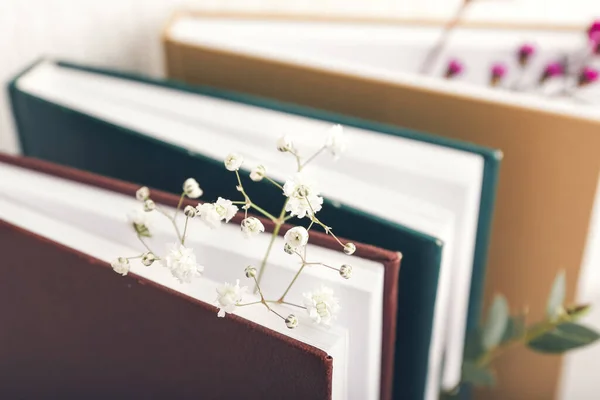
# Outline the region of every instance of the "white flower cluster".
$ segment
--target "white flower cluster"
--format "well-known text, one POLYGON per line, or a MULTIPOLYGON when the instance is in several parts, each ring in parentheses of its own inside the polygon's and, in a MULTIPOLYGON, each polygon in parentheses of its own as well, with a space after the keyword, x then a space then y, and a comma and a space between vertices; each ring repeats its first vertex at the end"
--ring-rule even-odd
MULTIPOLYGON (((237 153, 228 154, 224 160, 224 167, 235 174, 238 182, 237 188, 244 200, 233 201, 220 197, 214 202, 208 202, 185 206, 182 211, 186 219, 183 234, 179 231, 176 218, 180 208, 171 217, 150 198, 150 190, 145 186, 136 191, 136 199, 143 203, 143 207, 129 214, 128 218, 147 251, 136 257, 119 257, 110 264, 116 273, 126 275, 131 271, 131 259, 139 259, 142 265, 149 266, 156 262, 167 268, 180 283, 189 283, 203 273, 204 267, 199 265, 193 249, 185 246, 186 232, 189 220, 197 217, 211 229, 217 229, 224 223, 228 223, 239 211, 237 204, 241 205, 245 215, 240 224, 241 233, 248 240, 265 232, 265 226, 259 218, 248 215, 248 209, 254 209, 268 219, 271 225, 274 237, 288 220, 294 217, 302 219, 307 217, 310 221, 308 229, 302 226, 290 227, 284 235, 284 252, 299 256, 303 265, 321 265, 338 271, 343 278, 348 279, 352 276, 352 266, 344 264, 339 268, 306 261, 306 249, 309 239, 309 231, 313 225, 322 227, 338 241, 347 255, 355 253, 356 247, 353 243, 342 243, 315 215, 321 210, 324 201, 316 184, 302 169, 325 149, 336 159, 345 151, 346 145, 343 128, 337 124, 327 131, 322 147, 303 163, 296 146, 288 135, 277 140, 277 149, 282 152, 288 152, 295 157, 298 168, 297 173, 281 185, 270 178, 264 165, 258 165, 249 172, 249 179, 255 182, 266 180, 278 188, 285 197, 285 206, 277 218, 253 202, 245 191, 240 175, 240 170, 244 164, 244 157, 237 153), (179 243, 170 245, 165 255, 161 258, 152 252, 144 239, 150 237, 152 222, 150 217, 155 210, 171 220, 179 239, 179 243)), ((215 303, 218 307, 218 318, 234 312, 240 306, 261 303, 283 319, 288 328, 293 329, 298 325, 298 317, 293 314, 283 317, 270 307, 281 303, 296 279, 291 282, 282 297, 276 301, 266 300, 260 288, 261 274, 271 250, 270 244, 259 272, 254 266, 247 266, 244 271, 247 278, 253 279, 260 294, 260 301, 242 305, 243 298, 249 289, 236 280, 235 284, 225 283, 216 288, 217 296, 215 303)), ((331 325, 341 307, 331 288, 322 286, 303 294, 303 305, 294 305, 306 310, 308 315, 316 324, 331 325)), ((189 178, 183 183, 180 207, 184 198, 197 199, 204 193, 195 178, 189 178)))

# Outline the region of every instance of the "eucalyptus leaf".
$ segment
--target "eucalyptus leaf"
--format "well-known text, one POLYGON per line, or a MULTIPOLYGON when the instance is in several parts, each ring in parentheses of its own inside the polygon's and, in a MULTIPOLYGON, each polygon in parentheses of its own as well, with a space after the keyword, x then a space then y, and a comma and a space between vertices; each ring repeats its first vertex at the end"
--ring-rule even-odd
POLYGON ((557 354, 563 353, 567 351, 588 345, 594 342, 600 338, 600 334, 582 325, 568 322, 559 325, 554 329, 530 341, 527 345, 533 350, 544 353, 557 354))
POLYGON ((479 366, 473 362, 464 362, 462 368, 462 381, 466 383, 470 383, 476 386, 491 386, 495 385, 495 377, 493 373, 488 369, 479 366))
POLYGON ((547 302, 546 313, 549 318, 553 318, 557 315, 558 311, 563 304, 565 300, 566 288, 566 279, 564 269, 557 274, 555 279, 547 302))
POLYGON ((481 329, 477 328, 467 333, 464 352, 464 361, 473 361, 479 359, 485 352, 482 342, 482 334, 481 329))
POLYGON ((502 338, 501 343, 507 342, 518 338, 523 336, 525 332, 526 328, 525 323, 525 317, 522 315, 516 315, 509 318, 502 338))
POLYGON ((483 346, 486 350, 490 350, 498 345, 503 337, 509 318, 509 309, 507 301, 505 297, 501 295, 496 295, 488 313, 482 336, 482 342, 483 346))

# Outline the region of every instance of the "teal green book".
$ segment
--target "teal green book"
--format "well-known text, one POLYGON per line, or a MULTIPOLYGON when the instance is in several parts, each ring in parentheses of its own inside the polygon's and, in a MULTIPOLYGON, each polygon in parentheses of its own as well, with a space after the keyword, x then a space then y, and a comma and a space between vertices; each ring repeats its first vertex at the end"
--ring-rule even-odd
MULTIPOLYGON (((249 169, 261 161, 276 181, 284 182, 295 165, 293 157, 276 151, 275 144, 280 135, 290 134, 301 149, 318 149, 328 128, 335 124, 342 125, 349 142, 347 150, 337 162, 324 153, 306 169, 318 178, 325 201, 319 216, 338 236, 401 252, 403 256, 397 299, 398 305, 394 382, 394 399, 436 399, 440 388, 450 388, 459 382, 465 334, 477 325, 480 312, 488 244, 501 156, 499 151, 391 126, 208 87, 187 86, 173 81, 152 79, 133 74, 46 60, 41 60, 20 73, 9 83, 9 93, 23 154, 29 156, 180 194, 182 181, 193 175, 204 189, 203 200, 212 201, 219 196, 237 199, 235 176, 224 168, 223 159, 231 151, 242 153, 249 169), (292 169, 270 170, 287 161, 292 169)), ((251 198, 273 214, 284 204, 275 186, 266 181, 250 182, 247 169, 242 175, 251 198)))

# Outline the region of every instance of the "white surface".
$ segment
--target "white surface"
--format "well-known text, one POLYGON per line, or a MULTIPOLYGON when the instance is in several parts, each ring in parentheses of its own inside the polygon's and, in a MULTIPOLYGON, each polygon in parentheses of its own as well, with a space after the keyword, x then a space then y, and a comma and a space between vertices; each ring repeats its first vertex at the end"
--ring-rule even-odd
MULTIPOLYGON (((577 302, 581 304, 592 304, 592 311, 580 321, 584 324, 600 332, 600 180, 599 180, 587 242, 578 282, 577 291, 577 302)), ((600 369, 600 341, 588 347, 568 353, 564 360, 563 369, 559 390, 560 399, 565 400, 575 399, 580 400, 595 400, 600 392, 600 381, 597 374, 600 369)))
MULTIPOLYGON (((444 347, 448 348, 446 381, 448 386, 454 385, 459 377, 473 258, 483 166, 482 156, 407 139, 389 136, 354 128, 345 128, 350 144, 348 151, 338 163, 328 161, 329 157, 322 157, 310 168, 328 197, 442 239, 445 243, 436 308, 430 359, 430 394, 437 393, 437 383, 444 347)), ((51 63, 43 63, 17 81, 18 89, 180 146, 222 161, 231 150, 243 152, 248 168, 259 163, 265 163, 271 176, 283 180, 294 171, 288 155, 274 151, 275 140, 284 132, 296 135, 298 146, 308 154, 321 144, 323 131, 330 125, 323 122, 231 102, 59 67, 51 63), (273 171, 270 166, 290 166, 273 171)))
MULTIPOLYGON (((106 261, 122 256, 135 256, 142 252, 143 248, 124 217, 129 210, 142 207, 134 198, 16 167, 0 164, 0 218, 106 261)), ((259 306, 241 307, 239 315, 255 320, 277 331, 299 339, 328 351, 334 346, 340 345, 332 334, 348 330, 348 363, 342 362, 335 372, 338 376, 343 375, 346 364, 349 372, 348 389, 352 395, 339 395, 340 399, 358 399, 377 398, 379 393, 384 271, 382 264, 353 256, 350 262, 354 268, 352 280, 344 280, 334 271, 321 267, 308 267, 299 278, 287 297, 288 301, 302 304, 302 293, 310 290, 322 282, 334 290, 342 305, 334 330, 314 326, 300 309, 277 305, 282 316, 292 312, 301 319, 301 329, 288 330, 282 322, 259 306)), ((195 248, 199 263, 205 267, 204 277, 189 284, 179 284, 166 269, 158 266, 144 267, 137 261, 132 261, 132 271, 168 287, 212 304, 215 299, 215 282, 233 282, 238 279, 247 284, 242 272, 247 265, 259 265, 271 235, 265 234, 251 240, 244 240, 236 224, 224 225, 220 230, 211 230, 199 221, 191 221, 186 245, 195 248)), ((280 236, 276 241, 262 288, 267 298, 278 298, 297 270, 299 261, 283 252, 283 240, 280 236)), ((153 212, 153 238, 148 240, 152 249, 159 254, 164 254, 165 244, 173 241, 174 233, 169 220, 153 212)), ((309 245, 307 254, 310 261, 319 261, 335 267, 350 261, 342 252, 309 245)))

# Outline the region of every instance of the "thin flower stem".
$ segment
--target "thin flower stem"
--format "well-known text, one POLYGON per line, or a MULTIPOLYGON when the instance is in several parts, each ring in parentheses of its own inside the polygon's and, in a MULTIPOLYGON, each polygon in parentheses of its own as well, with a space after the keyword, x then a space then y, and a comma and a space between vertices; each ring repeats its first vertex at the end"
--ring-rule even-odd
POLYGON ((325 267, 339 272, 339 269, 323 263, 319 262, 314 262, 316 263, 306 263, 306 265, 317 265, 325 267))
POLYGON ((141 255, 130 257, 126 257, 127 260, 129 260, 141 258, 143 257, 143 254, 141 255))
POLYGON ((185 192, 183 192, 180 197, 177 207, 172 219, 175 221, 175 220, 183 202, 185 196, 185 192))
POLYGON ((243 200, 245 201, 232 201, 232 204, 245 204, 243 205, 247 204, 247 201, 243 200))
POLYGON ((242 193, 246 200, 243 202, 233 202, 231 203, 240 204, 250 204, 250 206, 258 211, 262 214, 270 219, 275 222, 276 221, 276 217, 275 217, 271 214, 262 208, 253 203, 245 191, 245 190, 241 181, 241 180, 238 169, 235 172, 237 179, 239 188, 241 193, 242 193))
POLYGON ((259 282, 261 282, 264 272, 266 268, 267 261, 273 246, 275 240, 278 235, 281 225, 280 223, 276 223, 268 246, 264 257, 261 263, 258 275, 258 279, 255 279, 256 283, 255 293, 257 289, 260 290, 258 287, 259 282))
POLYGON ((453 30, 460 22, 464 13, 470 4, 476 0, 463 0, 461 3, 454 16, 444 27, 436 43, 427 54, 420 68, 420 73, 425 74, 430 73, 433 66, 447 44, 450 34, 453 30))
POLYGON ((267 176, 264 177, 264 178, 271 183, 280 189, 283 190, 283 187, 278 183, 267 176))
POLYGON ((186 216, 184 228, 183 234, 181 239, 181 243, 183 246, 186 238, 187 229, 188 225, 189 217, 186 216))
POLYGON ((139 240, 149 252, 155 254, 149 247, 140 235, 138 234, 137 236, 139 240))
POLYGON ((255 209, 265 216, 275 222, 278 219, 265 210, 253 203, 250 203, 251 207, 255 209))
POLYGON ((293 150, 289 150, 290 153, 295 157, 297 165, 297 172, 299 172, 301 171, 303 167, 300 156, 293 150))
POLYGON ((156 209, 158 211, 165 216, 170 220, 176 232, 178 239, 178 241, 182 242, 182 237, 178 227, 176 223, 175 218, 176 214, 172 217, 170 216, 161 208, 157 206, 156 209))
POLYGON ((263 302, 261 301, 254 301, 256 302, 252 302, 243 304, 238 304, 237 307, 242 307, 251 305, 260 304, 263 302))
POLYGON ((304 262, 301 267, 299 269, 283 294, 279 299, 278 302, 279 302, 283 303, 286 295, 287 295, 289 291, 299 276, 306 265, 304 262))
POLYGON ((287 319, 281 315, 274 310, 270 308, 269 309, 269 310, 278 316, 283 320, 285 321, 287 319))
POLYGON ((310 157, 303 163, 301 167, 303 168, 313 160, 319 155, 326 149, 326 146, 323 146, 318 150, 310 157))
POLYGON ((300 305, 288 302, 282 301, 281 304, 284 304, 293 306, 304 309, 307 309, 307 307, 300 305))

